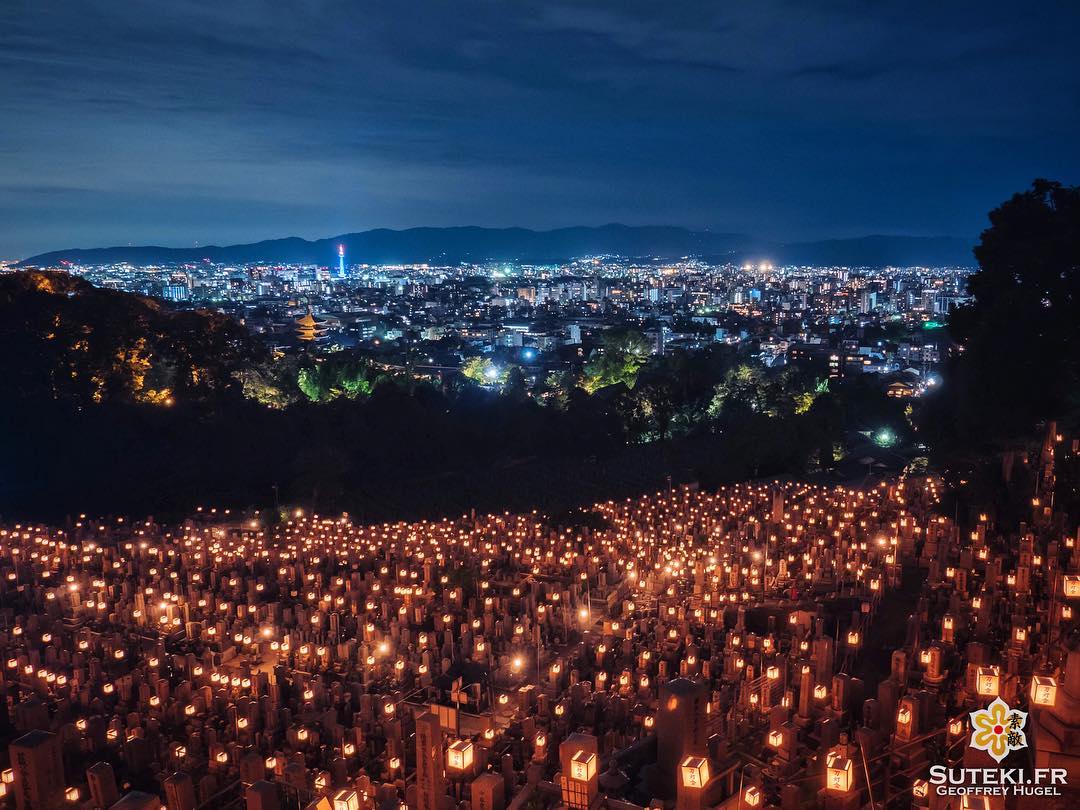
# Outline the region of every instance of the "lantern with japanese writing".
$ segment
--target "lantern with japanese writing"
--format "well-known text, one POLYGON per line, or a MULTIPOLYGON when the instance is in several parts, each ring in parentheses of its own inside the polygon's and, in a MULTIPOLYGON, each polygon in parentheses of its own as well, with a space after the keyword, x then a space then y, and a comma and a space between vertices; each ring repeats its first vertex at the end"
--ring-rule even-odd
POLYGON ((474 757, 474 749, 473 745, 470 741, 462 740, 456 740, 447 748, 447 765, 449 769, 458 772, 463 772, 469 770, 472 765, 474 757))
POLYGON ((701 788, 707 783, 710 777, 708 762, 705 758, 692 756, 688 756, 683 759, 680 766, 683 787, 701 788))
POLYGON ((853 767, 851 759, 830 752, 827 762, 826 785, 827 790, 834 792, 845 793, 851 789, 853 773, 853 767))
POLYGON ((596 774, 596 756, 588 751, 580 750, 575 753, 571 759, 571 778, 580 781, 588 781, 596 774))
POLYGON ((1056 702, 1057 682, 1053 677, 1047 676, 1036 676, 1032 679, 1030 695, 1032 703, 1041 706, 1054 706, 1056 702))
POLYGON ((359 810, 360 805, 358 796, 356 791, 351 789, 343 789, 336 792, 333 797, 333 810, 359 810))
POLYGON ((1000 687, 1000 674, 999 669, 995 666, 981 667, 977 668, 976 689, 977 693, 981 696, 988 697, 994 697, 998 696, 1000 687))

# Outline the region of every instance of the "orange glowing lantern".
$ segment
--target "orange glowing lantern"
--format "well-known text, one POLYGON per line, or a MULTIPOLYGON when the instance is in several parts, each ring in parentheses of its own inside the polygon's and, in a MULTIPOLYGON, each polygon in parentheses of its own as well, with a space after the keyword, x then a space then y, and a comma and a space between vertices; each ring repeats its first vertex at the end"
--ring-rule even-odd
POLYGON ((708 761, 704 757, 687 756, 682 761, 680 767, 682 783, 684 787, 697 788, 702 788, 708 781, 710 777, 708 761))
POLYGON ((1063 578, 1063 592, 1065 597, 1070 598, 1080 598, 1080 575, 1065 575, 1063 578))
POLYGON ((578 781, 590 781, 596 773, 596 755, 579 749, 571 758, 571 778, 578 781))
POLYGON ((1035 676, 1032 681, 1030 695, 1032 703, 1041 706, 1054 706, 1056 702, 1057 682, 1055 678, 1048 676, 1035 676))
POLYGON ((333 797, 333 810, 359 810, 360 805, 359 798, 356 791, 351 789, 343 789, 336 792, 333 797))
POLYGON ((853 776, 853 768, 852 761, 848 758, 839 756, 831 753, 827 760, 826 787, 829 791, 845 793, 851 789, 853 776))
POLYGON ((978 695, 986 697, 995 697, 999 694, 1000 686, 1000 670, 995 666, 988 667, 979 667, 977 671, 977 681, 976 685, 978 695))
POLYGON ((452 770, 460 772, 467 771, 472 765, 474 757, 474 748, 472 742, 464 740, 456 740, 447 748, 447 765, 452 770))

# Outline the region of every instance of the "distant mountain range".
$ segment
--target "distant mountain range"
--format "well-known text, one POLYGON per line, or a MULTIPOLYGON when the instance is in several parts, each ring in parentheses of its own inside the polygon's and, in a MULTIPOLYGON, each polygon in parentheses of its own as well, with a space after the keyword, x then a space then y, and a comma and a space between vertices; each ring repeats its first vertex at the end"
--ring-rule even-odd
POLYGON ((859 238, 789 243, 769 243, 743 235, 661 226, 628 226, 614 224, 597 227, 574 227, 543 231, 515 228, 451 227, 447 228, 377 229, 311 241, 295 237, 239 245, 180 248, 149 246, 59 250, 24 259, 20 266, 57 267, 66 262, 78 264, 102 264, 128 262, 136 265, 186 263, 208 260, 217 263, 235 264, 255 262, 336 265, 338 245, 344 245, 348 264, 504 262, 549 263, 589 256, 608 255, 673 259, 686 256, 735 261, 769 261, 776 264, 866 266, 973 266, 972 240, 952 237, 868 236, 859 238))

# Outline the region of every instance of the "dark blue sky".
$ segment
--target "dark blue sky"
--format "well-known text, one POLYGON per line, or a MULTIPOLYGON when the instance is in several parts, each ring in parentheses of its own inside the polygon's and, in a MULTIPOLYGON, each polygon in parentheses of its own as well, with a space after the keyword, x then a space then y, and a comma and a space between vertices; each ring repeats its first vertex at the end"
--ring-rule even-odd
POLYGON ((184 246, 293 235, 316 237, 376 227, 466 224, 548 227, 609 222, 677 224, 786 240, 879 233, 977 235, 988 209, 1039 176, 1080 183, 1080 3, 758 0, 751 2, 579 1, 255 0, 5 0, 0 5, 0 258, 65 247, 144 243, 184 246))

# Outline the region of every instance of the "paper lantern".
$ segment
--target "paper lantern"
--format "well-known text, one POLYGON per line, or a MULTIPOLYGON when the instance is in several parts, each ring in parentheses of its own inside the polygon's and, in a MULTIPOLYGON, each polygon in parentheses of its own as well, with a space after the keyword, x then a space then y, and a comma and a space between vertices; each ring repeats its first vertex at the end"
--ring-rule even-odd
POLYGON ((470 741, 462 740, 457 740, 448 747, 447 754, 447 764, 450 769, 457 771, 464 771, 469 769, 473 762, 474 752, 473 745, 470 741))
POLYGON ((1080 575, 1065 575, 1063 578, 1063 591, 1066 598, 1080 598, 1080 575))
POLYGON ((572 778, 578 781, 588 781, 593 778, 596 772, 596 756, 591 753, 579 750, 572 756, 570 769, 572 778))
POLYGON ((701 788, 707 783, 710 777, 708 762, 704 757, 687 756, 683 760, 680 766, 683 787, 701 788))
POLYGON ((1045 676, 1035 676, 1032 681, 1030 695, 1032 703, 1042 706, 1054 706, 1056 702, 1057 682, 1053 677, 1045 676))
POLYGON ((351 789, 343 789, 336 792, 333 797, 333 810, 359 810, 360 805, 358 796, 356 791, 351 789))
POLYGON ((990 667, 979 667, 977 671, 977 693, 982 696, 991 697, 995 697, 999 694, 1000 684, 1000 675, 997 667, 992 666, 990 667))
POLYGON ((829 791, 846 793, 851 789, 853 774, 853 767, 852 762, 849 758, 841 757, 831 752, 827 760, 826 787, 829 791))

